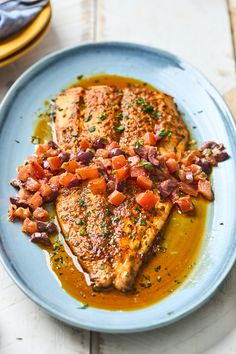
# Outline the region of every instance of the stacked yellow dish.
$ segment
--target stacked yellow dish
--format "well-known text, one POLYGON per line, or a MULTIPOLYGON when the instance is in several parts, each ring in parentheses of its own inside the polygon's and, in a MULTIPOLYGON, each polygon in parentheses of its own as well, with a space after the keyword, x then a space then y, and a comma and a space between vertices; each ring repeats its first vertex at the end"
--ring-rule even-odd
POLYGON ((48 30, 51 18, 51 7, 49 2, 48 4, 31 23, 16 35, 0 42, 0 68, 14 61, 23 55, 28 52, 40 42, 48 30))

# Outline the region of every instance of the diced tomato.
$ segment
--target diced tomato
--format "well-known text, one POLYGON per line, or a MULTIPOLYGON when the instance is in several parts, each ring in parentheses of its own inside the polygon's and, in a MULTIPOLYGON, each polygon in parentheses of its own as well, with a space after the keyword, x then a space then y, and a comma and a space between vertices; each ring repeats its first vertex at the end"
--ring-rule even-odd
POLYGON ((146 176, 147 174, 145 170, 142 166, 134 166, 130 168, 130 176, 133 178, 137 178, 139 176, 146 176))
POLYGON ((23 201, 27 201, 31 198, 32 194, 23 187, 21 187, 18 193, 20 199, 25 200, 23 201))
POLYGON ((203 197, 207 199, 208 200, 212 201, 214 198, 213 192, 212 190, 210 180, 209 182, 206 178, 205 180, 199 180, 198 183, 198 189, 199 193, 203 195, 203 197))
POLYGON ((132 157, 136 155, 136 152, 134 151, 134 147, 130 146, 128 150, 129 153, 131 157, 132 157))
POLYGON ((121 182, 125 180, 127 177, 128 179, 129 173, 129 168, 125 166, 116 170, 114 170, 115 176, 117 182, 121 182))
POLYGON ((30 235, 38 231, 37 224, 37 223, 33 221, 28 218, 27 217, 24 221, 23 225, 22 226, 22 231, 30 235))
POLYGON ((63 163, 63 165, 61 167, 66 170, 66 171, 71 173, 75 173, 76 169, 80 168, 81 166, 77 161, 73 160, 71 160, 71 161, 63 163))
POLYGON ((25 220, 25 219, 30 217, 31 213, 29 208, 24 208, 20 207, 18 208, 14 211, 14 215, 16 219, 17 218, 21 220, 25 220))
POLYGON ((194 151, 189 151, 186 155, 186 156, 182 158, 182 163, 186 166, 188 166, 195 163, 196 159, 197 158, 201 157, 201 152, 198 150, 192 150, 194 151))
POLYGON ((40 188, 40 190, 39 190, 42 197, 47 197, 51 195, 52 191, 52 190, 51 186, 47 183, 43 183, 40 188))
POLYGON ((105 149, 97 149, 97 150, 95 154, 96 157, 108 158, 109 156, 109 151, 105 149))
POLYGON ((54 185, 58 187, 59 189, 60 185, 59 181, 60 177, 60 174, 59 176, 55 176, 51 177, 49 181, 50 185, 54 185))
POLYGON ((108 197, 108 201, 112 204, 116 206, 118 206, 126 199, 126 195, 116 190, 115 191, 111 193, 108 197))
POLYGON ((39 144, 36 150, 36 155, 40 156, 45 155, 45 154, 49 148, 47 143, 45 144, 39 144))
POLYGON ((153 183, 151 179, 145 176, 138 176, 137 179, 136 183, 137 181, 138 186, 145 190, 150 189, 152 189, 153 185, 153 183))
POLYGON ((168 171, 171 173, 175 173, 173 172, 177 171, 178 167, 178 163, 174 158, 170 158, 166 160, 166 165, 168 169, 168 171))
POLYGON ((36 192, 38 189, 39 191, 39 189, 41 185, 38 181, 31 177, 28 177, 28 178, 25 183, 25 187, 28 191, 32 192, 36 192))
POLYGON ((144 136, 144 145, 156 146, 154 145, 156 145, 156 141, 155 136, 154 134, 150 132, 146 132, 144 136))
POLYGON ((137 195, 136 198, 136 202, 146 210, 148 211, 154 207, 159 200, 159 197, 152 192, 153 191, 148 190, 144 192, 137 195))
POLYGON ((28 164, 24 166, 19 166, 18 169, 18 178, 23 182, 25 182, 29 176, 30 177, 32 175, 31 166, 28 164))
POLYGON ((191 198, 188 194, 187 196, 181 197, 180 198, 176 200, 175 205, 176 203, 182 213, 186 213, 191 211, 195 209, 194 208, 193 204, 191 200, 191 198))
POLYGON ((75 174, 69 173, 62 173, 64 174, 60 175, 59 180, 60 185, 65 186, 63 187, 68 187, 72 185, 73 183, 73 181, 78 180, 78 178, 75 174))
POLYGON ((166 153, 162 154, 163 157, 166 162, 168 159, 175 159, 176 161, 177 157, 176 153, 172 152, 168 152, 170 153, 166 153))
POLYGON ((131 167, 134 166, 138 165, 138 164, 140 161, 140 157, 137 155, 133 155, 135 156, 128 157, 128 161, 131 167))
POLYGON ((32 209, 35 210, 35 209, 43 204, 43 200, 39 192, 34 193, 33 195, 28 201, 29 204, 32 209))
POLYGON ((117 170, 118 169, 124 166, 126 166, 127 162, 127 161, 124 155, 118 155, 120 156, 116 156, 112 157, 112 165, 113 169, 117 170))
POLYGON ((91 147, 92 145, 89 141, 85 139, 81 139, 80 143, 79 144, 81 148, 85 150, 86 149, 91 147))
POLYGON ((198 193, 198 190, 197 190, 193 187, 188 184, 183 182, 179 182, 179 184, 178 185, 180 190, 186 194, 188 194, 192 196, 197 197, 198 193))
POLYGON ((111 150, 115 148, 119 148, 119 144, 116 142, 114 141, 110 143, 111 144, 106 145, 106 149, 110 152, 111 150))
POLYGON ((54 157, 58 155, 58 150, 57 149, 49 148, 47 151, 46 155, 49 157, 54 157))
POLYGON ((45 177, 45 173, 43 168, 41 167, 39 163, 35 161, 31 161, 30 163, 31 167, 32 170, 34 175, 37 179, 41 179, 45 177))
POLYGON ((92 179, 99 178, 99 174, 98 167, 96 166, 85 166, 87 167, 83 167, 76 169, 76 174, 78 177, 79 178, 83 180, 90 179, 92 179))
POLYGON ((100 177, 92 180, 88 183, 88 187, 92 192, 94 194, 104 194, 106 190, 106 183, 104 177, 100 177))
POLYGON ((57 156, 53 156, 55 157, 48 157, 47 160, 50 166, 50 168, 52 171, 56 171, 60 169, 58 168, 60 168, 62 163, 59 157, 57 156))
POLYGON ((34 211, 33 214, 34 218, 41 221, 45 221, 49 218, 49 214, 48 211, 41 207, 37 207, 34 211))

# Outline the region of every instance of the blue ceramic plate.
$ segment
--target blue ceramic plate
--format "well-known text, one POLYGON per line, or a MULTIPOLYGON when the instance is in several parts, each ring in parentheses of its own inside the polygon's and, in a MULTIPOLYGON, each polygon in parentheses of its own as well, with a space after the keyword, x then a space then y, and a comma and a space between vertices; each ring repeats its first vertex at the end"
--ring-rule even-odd
POLYGON ((88 329, 107 332, 131 332, 147 330, 170 324, 193 311, 209 299, 229 272, 236 258, 236 224, 235 220, 236 210, 236 161, 235 157, 236 145, 235 125, 229 111, 221 97, 206 79, 197 71, 177 57, 166 52, 139 45, 120 43, 98 43, 96 44, 87 44, 55 53, 41 60, 22 75, 11 88, 1 105, 0 118, 0 155, 1 177, 0 184, 1 206, 1 221, 0 225, 1 243, 1 259, 7 270, 18 286, 34 301, 55 317, 69 324, 88 329), (8 181, 15 176, 15 168, 34 150, 28 138, 32 135, 35 113, 47 98, 58 93, 62 89, 73 82, 78 75, 82 74, 88 76, 101 73, 107 73, 133 77, 148 82, 173 96, 181 112, 185 113, 185 119, 190 130, 195 125, 194 136, 199 143, 208 140, 213 140, 224 143, 231 158, 213 170, 213 183, 216 199, 209 208, 207 225, 204 241, 197 264, 189 278, 178 290, 160 302, 144 309, 127 312, 119 311, 110 311, 93 308, 78 310, 79 303, 62 289, 54 276, 49 270, 42 250, 28 241, 21 233, 19 225, 7 222, 8 197, 13 193, 8 181))

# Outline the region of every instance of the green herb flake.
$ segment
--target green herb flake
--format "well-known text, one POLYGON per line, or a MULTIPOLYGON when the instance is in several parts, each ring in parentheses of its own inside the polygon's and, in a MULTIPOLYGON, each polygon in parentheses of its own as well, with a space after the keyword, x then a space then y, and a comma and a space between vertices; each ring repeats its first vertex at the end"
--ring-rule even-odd
POLYGON ((79 232, 81 236, 85 235, 86 234, 86 230, 84 226, 83 228, 81 228, 79 232))
POLYGON ((36 136, 31 136, 31 143, 35 145, 39 144, 40 142, 40 137, 36 136))
POLYGON ((142 226, 146 226, 147 224, 148 223, 144 220, 141 220, 140 225, 142 226))
POLYGON ((78 136, 78 132, 74 132, 71 134, 73 137, 77 137, 78 136))
POLYGON ((95 126, 91 126, 88 130, 92 133, 93 132, 97 129, 96 128, 95 126))
POLYGON ((139 147, 144 145, 144 142, 141 140, 137 141, 136 141, 134 145, 135 148, 139 148, 139 147))
POLYGON ((150 162, 146 161, 140 161, 139 164, 139 166, 146 167, 151 167, 152 165, 150 162))
POLYGON ((80 219, 79 218, 76 222, 77 225, 84 225, 84 222, 80 219))
POLYGON ((140 104, 144 104, 145 103, 145 99, 140 97, 141 98, 137 98, 136 101, 135 99, 136 103, 140 104))
POLYGON ((81 199, 78 200, 80 206, 85 206, 85 201, 81 199))
POLYGON ((66 234, 65 233, 64 238, 67 242, 69 240, 69 236, 70 235, 66 234))
POLYGON ((117 114, 116 117, 117 120, 121 120, 123 118, 123 114, 121 112, 117 114))
POLYGON ((123 125, 118 126, 120 127, 115 127, 116 131, 121 132, 125 130, 125 126, 123 125))
POLYGON ((162 128, 159 133, 159 136, 163 137, 167 137, 171 136, 171 132, 168 130, 164 130, 166 129, 162 128))
POLYGON ((99 118, 102 122, 103 121, 106 119, 107 115, 106 113, 102 113, 104 114, 100 114, 99 118))
POLYGON ((147 105, 147 106, 143 108, 143 111, 146 113, 152 113, 154 111, 154 107, 151 105, 147 105))
POLYGON ((91 114, 85 118, 85 122, 89 122, 92 118, 92 115, 91 114))
POLYGON ((120 221, 120 217, 114 217, 113 221, 116 222, 120 221))
POLYGON ((103 270, 104 268, 104 264, 102 262, 99 267, 99 269, 103 270))
POLYGON ((85 75, 78 75, 77 78, 77 80, 81 80, 84 76, 85 75))

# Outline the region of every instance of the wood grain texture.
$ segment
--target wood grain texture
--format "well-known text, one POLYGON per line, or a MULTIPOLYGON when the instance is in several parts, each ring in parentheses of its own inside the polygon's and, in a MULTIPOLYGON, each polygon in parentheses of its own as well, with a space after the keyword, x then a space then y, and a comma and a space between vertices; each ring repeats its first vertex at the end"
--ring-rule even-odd
POLYGON ((121 5, 121 0, 99 0, 97 40, 109 40, 130 41, 155 46, 172 52, 182 57, 191 63, 204 73, 222 94, 233 87, 235 83, 235 67, 227 5, 225 0, 180 0, 176 1, 170 0, 144 0, 125 0, 125 8, 121 5))
MULTIPOLYGON (((235 39, 235 18, 236 0, 144 0, 53 0, 53 18, 50 30, 40 45, 18 61, 0 70, 0 100, 8 88, 22 72, 41 57, 58 49, 78 44, 82 41, 93 40, 111 40, 132 41, 162 48, 173 52, 192 63, 207 76, 225 97, 236 118, 236 89, 235 62, 233 46, 233 38, 235 39), (234 37, 230 35, 234 30, 234 37), (228 15, 231 14, 231 23, 228 15)), ((186 354, 231 354, 236 352, 236 265, 232 270, 223 285, 209 303, 193 314, 175 324, 162 329, 138 334, 120 335, 100 334, 74 329, 50 317, 23 294, 0 265, 0 354, 41 354, 89 354, 141 354, 145 353, 186 354)))

